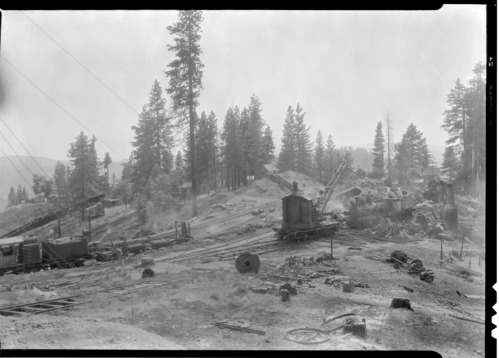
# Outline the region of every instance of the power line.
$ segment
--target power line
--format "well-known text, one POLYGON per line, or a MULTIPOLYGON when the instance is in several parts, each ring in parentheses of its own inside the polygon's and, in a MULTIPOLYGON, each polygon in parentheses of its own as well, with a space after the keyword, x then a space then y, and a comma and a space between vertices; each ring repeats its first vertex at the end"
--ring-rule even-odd
POLYGON ((14 153, 15 155, 18 159, 32 176, 34 175, 32 171, 30 169, 24 162, 14 149, 10 143, 7 139, 0 130, 0 134, 5 141, 14 153))
POLYGON ((136 114, 140 114, 124 100, 98 77, 84 65, 75 57, 59 43, 39 25, 33 20, 24 12, 22 12, 25 17, 29 20, 48 37, 73 59, 76 62, 90 74, 106 88, 112 93, 122 102, 136 114))
POLYGON ((94 41, 84 32, 77 26, 73 23, 65 16, 61 13, 59 14, 76 29, 83 35, 98 48, 123 71, 126 73, 138 83, 139 83, 145 90, 147 86, 144 84, 134 76, 131 73, 121 66, 119 62, 118 62, 110 55, 100 46, 94 41))
POLYGON ((3 154, 9 161, 15 169, 17 172, 21 177, 28 185, 28 187, 31 187, 31 183, 28 182, 21 173, 17 167, 6 154, 0 147, 0 150, 3 154))
POLYGON ((49 177, 49 176, 41 166, 35 159, 28 150, 19 139, 12 130, 5 122, 0 116, 0 121, 6 126, 15 138, 21 145, 24 149, 45 175, 48 179, 49 177))
POLYGON ((5 61, 20 74, 31 84, 36 88, 47 98, 65 113, 84 128, 98 139, 107 147, 124 159, 126 160, 127 159, 101 139, 96 136, 95 135, 92 131, 65 109, 60 105, 45 92, 33 82, 4 56, 2 54, 1 58, 5 61))

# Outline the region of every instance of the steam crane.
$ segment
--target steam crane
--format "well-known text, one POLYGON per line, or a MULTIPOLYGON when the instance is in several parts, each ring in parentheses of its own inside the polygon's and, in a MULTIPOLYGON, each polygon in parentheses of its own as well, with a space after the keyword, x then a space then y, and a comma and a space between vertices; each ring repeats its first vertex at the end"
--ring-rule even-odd
MULTIPOLYGON (((293 183, 293 193, 281 199, 282 203, 283 214, 282 227, 274 229, 279 239, 313 238, 330 235, 337 231, 339 227, 339 222, 330 220, 324 217, 324 213, 327 205, 344 171, 349 170, 347 162, 342 162, 338 167, 326 186, 325 193, 320 197, 314 201, 298 195, 298 187, 297 182, 293 183)), ((337 213, 337 217, 341 218, 337 213)))

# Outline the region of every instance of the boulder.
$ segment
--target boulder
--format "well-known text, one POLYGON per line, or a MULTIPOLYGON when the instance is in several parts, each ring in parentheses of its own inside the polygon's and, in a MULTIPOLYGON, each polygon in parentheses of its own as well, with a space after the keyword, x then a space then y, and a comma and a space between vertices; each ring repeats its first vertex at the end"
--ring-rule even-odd
POLYGON ((330 260, 331 258, 331 254, 325 251, 321 251, 313 256, 313 261, 318 263, 326 260, 330 260))
POLYGON ((289 282, 280 286, 280 290, 286 289, 291 295, 297 295, 297 291, 295 287, 291 284, 289 282))
POLYGON ((257 287, 252 287, 251 290, 252 292, 262 294, 267 294, 269 291, 269 287, 263 286, 259 286, 257 287))

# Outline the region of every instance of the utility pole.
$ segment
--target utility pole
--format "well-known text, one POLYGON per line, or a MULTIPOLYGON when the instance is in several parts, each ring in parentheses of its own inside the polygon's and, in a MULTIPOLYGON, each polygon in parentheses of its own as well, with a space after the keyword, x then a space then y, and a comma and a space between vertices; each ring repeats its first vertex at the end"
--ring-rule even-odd
POLYGON ((391 128, 389 114, 387 111, 386 122, 387 144, 387 155, 388 163, 387 161, 388 176, 388 180, 391 182, 391 133, 391 128))
POLYGON ((91 240, 91 212, 90 210, 86 211, 88 212, 88 219, 89 233, 89 237, 88 242, 92 241, 91 240))

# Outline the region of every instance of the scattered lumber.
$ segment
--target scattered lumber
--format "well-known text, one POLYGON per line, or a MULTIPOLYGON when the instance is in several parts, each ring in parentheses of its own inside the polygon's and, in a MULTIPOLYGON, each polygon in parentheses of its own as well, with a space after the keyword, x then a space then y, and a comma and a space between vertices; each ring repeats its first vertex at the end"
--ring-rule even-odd
POLYGON ((449 315, 449 316, 454 318, 467 321, 481 324, 485 324, 485 322, 481 321, 474 320, 462 317, 457 316, 450 314, 449 315))
POLYGON ((220 328, 224 328, 229 329, 236 330, 248 333, 253 333, 261 335, 265 335, 266 333, 262 331, 251 329, 249 328, 232 325, 227 324, 219 322, 215 322, 214 325, 220 328))

